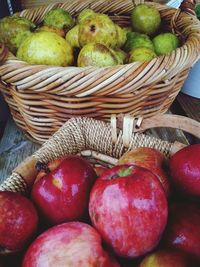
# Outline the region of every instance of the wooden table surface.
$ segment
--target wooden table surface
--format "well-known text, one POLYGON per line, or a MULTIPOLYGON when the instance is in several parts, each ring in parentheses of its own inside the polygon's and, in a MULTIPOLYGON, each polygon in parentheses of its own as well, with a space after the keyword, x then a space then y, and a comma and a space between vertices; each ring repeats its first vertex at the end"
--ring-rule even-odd
MULTIPOLYGON (((28 140, 21 130, 17 127, 11 118, 9 117, 2 137, 0 141, 0 182, 6 179, 11 173, 14 168, 28 156, 34 153, 34 152, 41 146, 28 140)), ((169 112, 175 114, 187 116, 196 120, 200 122, 200 100, 181 93, 179 95, 173 104, 169 112)), ((179 130, 169 129, 158 129, 147 132, 164 140, 173 141, 178 141, 186 144, 189 143, 197 143, 200 141, 188 135, 179 130)))

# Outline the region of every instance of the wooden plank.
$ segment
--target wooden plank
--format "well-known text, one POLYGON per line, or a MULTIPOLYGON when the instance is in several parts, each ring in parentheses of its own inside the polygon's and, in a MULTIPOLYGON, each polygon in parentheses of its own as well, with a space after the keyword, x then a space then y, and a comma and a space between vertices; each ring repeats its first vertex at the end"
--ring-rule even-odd
POLYGON ((169 129, 164 128, 156 129, 158 128, 145 132, 150 135, 161 139, 169 142, 173 142, 177 141, 184 144, 189 144, 189 142, 184 133, 180 130, 168 128, 169 129))
MULTIPOLYGON (((179 93, 179 94, 174 102, 170 108, 173 113, 178 115, 182 115, 193 119, 199 122, 200 122, 200 99, 195 98, 182 93, 179 93)), ((188 139, 190 143, 200 143, 200 139, 188 134, 186 134, 187 141, 188 139)))
POLYGON ((27 139, 27 138, 22 132, 16 125, 10 117, 5 128, 4 134, 0 142, 0 182, 1 182, 7 178, 11 173, 14 168, 27 157, 35 152, 35 151, 41 146, 35 143, 34 143, 27 139))
POLYGON ((196 120, 200 122, 200 99, 195 98, 182 93, 180 93, 177 98, 177 101, 180 105, 183 110, 187 116, 196 120))
MULTIPOLYGON (((189 144, 189 142, 187 138, 183 132, 183 131, 177 129, 167 128, 155 128, 145 132, 153 136, 169 142, 173 142, 177 141, 184 144, 189 144)), ((170 111, 166 112, 169 114, 172 114, 172 112, 170 111)))

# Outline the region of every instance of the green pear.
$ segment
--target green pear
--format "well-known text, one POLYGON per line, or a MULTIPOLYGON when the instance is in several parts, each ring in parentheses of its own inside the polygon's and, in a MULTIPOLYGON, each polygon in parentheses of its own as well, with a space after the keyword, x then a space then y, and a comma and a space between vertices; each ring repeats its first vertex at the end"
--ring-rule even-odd
POLYGON ((122 28, 118 25, 116 23, 117 38, 117 47, 119 48, 123 47, 126 42, 127 38, 127 30, 122 28))
POLYGON ((33 22, 23 17, 13 16, 8 16, 1 19, 0 20, 0 42, 5 43, 5 44, 12 53, 16 54, 16 52, 19 46, 24 39, 31 34, 31 30, 32 32, 36 26, 33 22))
POLYGON ((25 61, 31 64, 43 64, 47 65, 66 66, 73 64, 73 51, 72 47, 68 44, 66 40, 55 33, 49 32, 39 32, 33 33, 22 42, 17 52, 17 57, 21 60, 25 61))
POLYGON ((70 13, 65 10, 61 8, 56 8, 47 12, 44 17, 43 22, 44 25, 49 26, 57 27, 57 28, 66 30, 66 31, 74 26, 74 21, 70 13))
POLYGON ((153 42, 156 54, 159 55, 165 55, 170 53, 174 50, 179 46, 179 40, 175 34, 171 33, 162 33, 153 38, 153 42))
POLYGON ((102 44, 96 43, 89 43, 82 48, 79 54, 77 64, 80 67, 91 66, 102 67, 113 66, 118 64, 119 60, 118 58, 112 49, 109 48, 102 44))
POLYGON ((65 34, 64 30, 56 27, 43 25, 44 26, 39 27, 34 31, 37 32, 43 32, 41 31, 53 32, 57 34, 62 37, 66 36, 65 35, 65 34))
POLYGON ((86 19, 96 14, 92 9, 86 9, 82 10, 79 14, 77 18, 77 23, 79 24, 81 23, 86 19))
POLYGON ((80 48, 79 41, 79 25, 74 26, 71 30, 70 29, 67 33, 65 38, 68 43, 73 47, 80 48))
POLYGON ((132 28, 129 26, 125 27, 123 27, 123 28, 127 35, 128 32, 132 32, 132 28))
POLYGON ((142 34, 135 32, 128 32, 127 35, 127 40, 124 46, 124 50, 127 52, 129 52, 133 49, 139 47, 146 47, 151 49, 154 50, 154 46, 153 43, 148 36, 149 35, 143 34, 142 34))
POLYGON ((86 19, 81 23, 79 25, 79 43, 81 47, 89 43, 100 43, 106 46, 113 48, 115 48, 117 44, 117 32, 116 27, 114 23, 108 16, 104 14, 96 13, 95 15, 90 17, 86 19))
POLYGON ((118 64, 122 65, 122 64, 126 63, 127 57, 127 52, 126 54, 123 50, 119 49, 115 49, 114 51, 118 59, 118 64))
POLYGON ((145 47, 137 47, 139 48, 135 48, 132 50, 131 51, 129 55, 129 63, 138 61, 142 62, 146 61, 150 61, 151 60, 157 56, 153 50, 149 48, 145 47))
POLYGON ((146 4, 139 4, 132 10, 131 17, 132 27, 134 31, 142 33, 149 35, 153 35, 158 29, 159 28, 161 23, 161 19, 159 11, 154 6, 150 6, 146 4))

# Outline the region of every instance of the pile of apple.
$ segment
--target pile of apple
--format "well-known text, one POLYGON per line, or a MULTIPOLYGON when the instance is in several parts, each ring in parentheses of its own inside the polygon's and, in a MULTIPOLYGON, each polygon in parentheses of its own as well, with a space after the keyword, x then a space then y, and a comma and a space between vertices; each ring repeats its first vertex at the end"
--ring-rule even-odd
POLYGON ((0 267, 7 258, 12 262, 10 266, 17 266, 13 255, 21 255, 19 266, 26 267, 117 267, 122 266, 131 267, 200 267, 200 148, 200 144, 188 146, 177 152, 167 161, 163 154, 152 148, 138 148, 124 154, 119 160, 117 165, 111 168, 99 167, 92 166, 86 159, 76 155, 70 155, 53 161, 47 164, 39 164, 40 171, 31 190, 30 199, 15 192, 0 192, 0 261, 0 267))

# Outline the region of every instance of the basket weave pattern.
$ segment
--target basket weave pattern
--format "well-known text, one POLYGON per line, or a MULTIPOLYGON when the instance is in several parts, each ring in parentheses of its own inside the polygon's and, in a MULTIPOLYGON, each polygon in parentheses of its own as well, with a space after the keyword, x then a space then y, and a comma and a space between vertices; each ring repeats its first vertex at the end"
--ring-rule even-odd
MULTIPOLYGON (((161 16, 168 28, 179 35, 180 39, 185 40, 184 45, 174 51, 169 55, 165 56, 161 56, 148 62, 141 63, 137 62, 113 67, 101 68, 88 67, 84 68, 72 67, 61 67, 38 65, 30 65, 17 59, 11 54, 6 62, 0 67, 1 79, 1 83, 0 88, 4 94, 5 98, 8 103, 13 117, 18 126, 24 130, 28 136, 41 143, 48 139, 66 120, 74 116, 82 116, 93 117, 98 119, 109 120, 111 114, 127 113, 137 116, 149 117, 159 113, 164 113, 172 103, 181 88, 190 68, 198 58, 200 54, 200 23, 195 17, 175 9, 155 3, 149 3, 149 5, 154 5, 160 10, 161 16)), ((133 7, 133 2, 129 0, 120 1, 88 0, 86 1, 76 0, 60 4, 53 4, 43 7, 23 11, 19 14, 28 18, 37 23, 41 22, 46 12, 54 7, 59 6, 69 11, 72 15, 76 16, 79 12, 85 8, 91 8, 98 12, 108 13, 115 22, 122 26, 129 26, 130 14, 133 7)), ((136 4, 142 1, 137 1, 136 4)))

